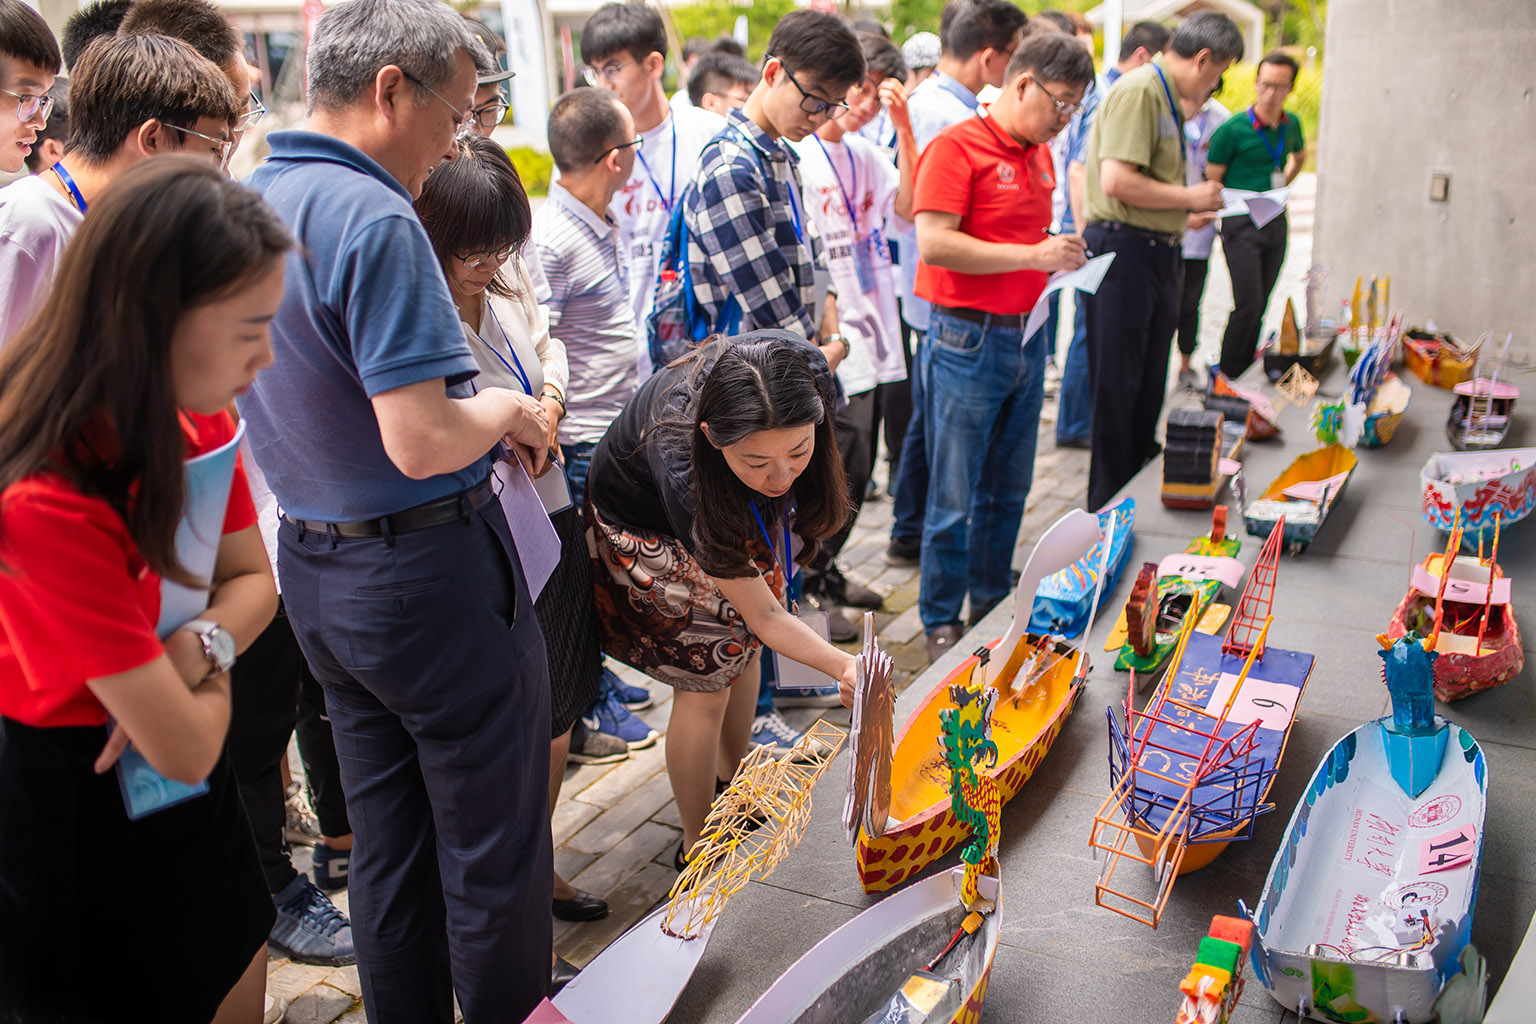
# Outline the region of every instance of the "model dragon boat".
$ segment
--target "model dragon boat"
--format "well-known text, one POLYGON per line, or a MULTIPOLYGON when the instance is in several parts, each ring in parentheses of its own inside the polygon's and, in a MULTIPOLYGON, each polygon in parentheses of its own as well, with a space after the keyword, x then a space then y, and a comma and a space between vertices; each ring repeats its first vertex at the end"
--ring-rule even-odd
POLYGON ((1310 544, 1339 496, 1357 464, 1356 456, 1349 449, 1333 444, 1299 456, 1253 501, 1247 501, 1245 480, 1240 472, 1234 478, 1247 531, 1251 536, 1267 538, 1279 523, 1284 523, 1284 546, 1289 553, 1298 554, 1310 544))
POLYGON ((1413 631, 1426 636, 1433 628, 1437 600, 1443 601, 1442 621, 1434 667, 1434 693, 1440 700, 1451 701, 1501 685, 1518 675, 1525 662, 1521 638, 1510 597, 1511 581, 1503 575, 1498 563, 1499 534, 1497 526, 1488 556, 1456 558, 1460 530, 1454 530, 1443 554, 1430 554, 1414 572, 1410 589, 1393 616, 1386 635, 1395 640, 1413 631))
POLYGON ((1257 926, 1253 959, 1255 972, 1277 1002, 1300 1015, 1347 1024, 1388 1021, 1421 1024, 1436 1020, 1434 1002, 1447 980, 1461 969, 1459 958, 1469 941, 1482 852, 1487 779, 1484 756, 1471 734, 1434 714, 1432 690, 1437 638, 1411 632, 1393 641, 1379 636, 1393 713, 1349 732, 1322 760, 1295 810, 1252 918, 1257 926))
MULTIPOLYGON (((1190 542, 1183 553, 1166 557, 1159 563, 1143 563, 1124 610, 1124 634, 1118 622, 1105 648, 1120 647, 1114 666, 1119 671, 1134 670, 1140 673, 1144 684, 1150 682, 1176 644, 1186 622, 1200 623, 1223 585, 1234 587, 1241 582, 1244 569, 1235 557, 1241 541, 1226 532, 1227 506, 1217 506, 1213 511, 1211 532, 1190 542)), ((1220 620, 1206 626, 1211 633, 1221 625, 1220 620)))
POLYGON ((798 843, 810 818, 812 788, 831 764, 847 734, 827 722, 817 722, 788 753, 775 757, 765 745, 751 750, 729 787, 715 800, 698 843, 690 853, 688 865, 675 884, 667 903, 636 924, 601 952, 552 1000, 540 1004, 544 1019, 582 1024, 662 1024, 700 962, 726 901, 755 877, 767 877, 798 843))
POLYGON ((1244 989, 1243 967, 1250 954, 1253 930, 1252 922, 1243 919, 1216 915, 1212 921, 1209 934, 1200 941, 1195 964, 1179 985, 1183 998, 1175 1024, 1228 1024, 1244 989))
POLYGON ((1038 586, 1028 628, 1034 634, 1056 634, 1070 639, 1084 632, 1102 596, 1113 592, 1130 555, 1136 506, 1134 499, 1128 497, 1098 513, 1099 525, 1103 538, 1072 564, 1045 577, 1038 586), (1099 581, 1100 567, 1104 563, 1106 543, 1108 547, 1108 560, 1102 585, 1099 581))
POLYGON ((1266 647, 1279 560, 1281 531, 1276 530, 1264 547, 1224 639, 1197 633, 1187 621, 1168 673, 1143 711, 1134 710, 1134 682, 1126 694, 1123 725, 1112 706, 1107 712, 1110 740, 1110 794, 1095 815, 1089 846, 1106 854, 1095 888, 1096 904, 1157 928, 1177 876, 1209 864, 1229 842, 1249 838, 1256 816, 1273 808, 1266 801, 1314 662, 1311 654, 1266 647), (1151 883, 1115 875, 1127 859, 1150 868, 1151 883))
MULTIPOLYGON (((990 685, 999 696, 993 718, 997 757, 983 772, 996 785, 1003 803, 1012 798, 1044 758, 1079 699, 1089 667, 1085 644, 1092 623, 1074 647, 1055 637, 1026 632, 1040 578, 1070 565, 1102 539, 1096 516, 1076 509, 1054 523, 1037 544, 1023 570, 1016 594, 1014 620, 1007 634, 963 662, 925 697, 901 728, 891 755, 889 816, 873 831, 860 825, 854 836, 855 857, 861 884, 868 893, 884 891, 911 877, 965 840, 966 826, 953 812, 942 732, 943 713, 953 708, 953 694, 966 686, 988 657, 1001 664, 990 685)), ((1100 587, 1107 572, 1101 562, 1100 587)), ((1113 544, 1100 549, 1107 556, 1113 544)))
POLYGON ((1407 330, 1403 336, 1404 360, 1409 371, 1426 383, 1439 388, 1450 389, 1472 378, 1481 341, 1469 347, 1450 334, 1437 331, 1432 326, 1422 329, 1416 328, 1407 330))
POLYGON ((965 828, 969 840, 961 851, 962 867, 930 876, 883 899, 830 934, 792 965, 743 1015, 737 1024, 836 1024, 920 1021, 926 1024, 979 1024, 1002 924, 1000 875, 997 854, 1002 796, 991 774, 1002 755, 993 731, 995 709, 1008 701, 984 679, 987 659, 983 653, 973 671, 950 689, 950 705, 939 714, 949 783, 950 815, 965 828))
POLYGON ((1434 527, 1448 533, 1459 525, 1463 531, 1463 542, 1467 550, 1476 550, 1491 538, 1496 521, 1506 527, 1526 517, 1536 506, 1536 447, 1433 454, 1421 471, 1423 517, 1434 527))
POLYGON ((1171 411, 1167 419, 1163 461, 1163 479, 1160 495, 1161 502, 1167 507, 1194 510, 1208 510, 1216 504, 1217 496, 1235 466, 1234 462, 1246 437, 1246 417, 1235 423, 1228 423, 1223 412, 1211 408, 1195 409, 1184 408, 1171 411))

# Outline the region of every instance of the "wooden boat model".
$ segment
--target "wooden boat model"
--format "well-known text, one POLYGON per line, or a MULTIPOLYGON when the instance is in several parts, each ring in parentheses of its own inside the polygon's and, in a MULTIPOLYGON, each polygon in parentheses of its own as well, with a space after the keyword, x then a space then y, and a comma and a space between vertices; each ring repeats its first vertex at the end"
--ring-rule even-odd
POLYGON ((860 825, 854 837, 855 859, 861 884, 867 893, 883 892, 906 880, 954 848, 967 834, 966 825, 953 814, 942 734, 943 715, 954 707, 955 688, 967 686, 989 659, 1001 665, 988 687, 999 697, 992 721, 998 757, 982 773, 995 785, 1004 804, 1014 796, 1042 761, 1079 700, 1089 667, 1085 644, 1089 628, 1075 647, 1050 636, 1026 632, 1040 577, 1069 565, 1102 539, 1097 516, 1075 509, 1054 524, 1037 545, 1019 580, 1013 624, 1007 634, 966 659, 931 690, 900 728, 891 757, 889 806, 883 829, 873 832, 860 825))
POLYGON ((1430 554, 1414 572, 1411 586, 1393 616, 1386 634, 1393 641, 1413 631, 1425 636, 1433 630, 1437 603, 1442 603, 1442 623, 1436 648, 1433 689, 1437 699, 1450 702, 1503 684, 1518 675, 1524 664, 1522 641, 1510 596, 1511 582, 1503 573, 1497 561, 1499 537, 1496 529, 1489 556, 1455 557, 1461 537, 1454 530, 1444 553, 1430 554))
POLYGON ((1461 970, 1459 959, 1469 940, 1482 852, 1487 779, 1484 755, 1470 733, 1434 714, 1431 691, 1436 641, 1411 633, 1392 641, 1379 637, 1394 712, 1351 731, 1323 758, 1296 807, 1254 913, 1247 913, 1257 926, 1253 956, 1254 971, 1277 1002, 1300 1016, 1349 1024, 1382 1021, 1422 1024, 1436 1020, 1435 1001, 1447 979, 1461 970))
POLYGON ((961 853, 962 866, 930 876, 883 899, 830 934, 792 965, 742 1016, 737 1024, 830 1024, 920 1021, 930 1024, 979 1024, 1002 924, 1000 872, 996 855, 1002 797, 985 767, 1001 758, 993 730, 995 709, 1007 700, 985 680, 985 656, 974 671, 950 691, 952 706, 940 714, 951 815, 965 826, 967 842, 961 853))
POLYGON ((1450 334, 1429 329, 1413 328, 1407 330, 1403 337, 1404 361, 1409 371, 1431 386, 1449 389, 1472 378, 1481 342, 1467 346, 1450 334))
POLYGON ((1108 708, 1111 792, 1095 815, 1088 842, 1096 855, 1106 854, 1094 890, 1097 905, 1157 928, 1177 877, 1207 865, 1232 841, 1249 838, 1256 816, 1272 809, 1267 799, 1314 662, 1311 654, 1266 647, 1283 532, 1276 530, 1267 541, 1224 638, 1207 636, 1186 625, 1168 672, 1144 710, 1135 710, 1133 681, 1122 709, 1123 722, 1108 708), (1147 866, 1151 879, 1117 876, 1127 860, 1147 866))
POLYGON ((1218 915, 1214 917, 1208 935, 1200 941, 1195 964, 1179 985, 1183 997, 1175 1024, 1228 1024, 1245 988, 1244 965, 1250 955, 1253 927, 1249 920, 1218 915))
POLYGON ((1357 464, 1356 456, 1349 449, 1333 444, 1299 456, 1253 501, 1247 501, 1245 483, 1240 472, 1235 479, 1247 531, 1251 536, 1267 538, 1276 525, 1283 522, 1285 531, 1284 546, 1291 555, 1301 552, 1310 544, 1338 498, 1357 464))
POLYGON ((1421 470, 1422 515, 1431 526, 1448 533, 1459 525, 1463 532, 1463 544, 1471 551, 1488 541, 1497 523, 1506 527, 1526 517, 1536 506, 1536 448, 1434 453, 1421 470))
POLYGON ((1167 419, 1162 464, 1164 474, 1159 498, 1166 507, 1193 510, 1213 509, 1221 489, 1230 475, 1232 462, 1237 458, 1246 437, 1245 415, 1243 421, 1229 424, 1221 410, 1204 409, 1173 409, 1167 419))
POLYGON ((1103 538, 1072 564, 1045 577, 1038 586, 1028 630, 1039 635, 1054 634, 1070 639, 1083 633, 1096 609, 1096 602, 1114 590, 1131 553, 1136 505, 1134 498, 1127 498, 1097 513, 1103 538), (1102 586, 1099 581, 1100 564, 1106 565, 1102 586), (1108 560, 1106 564, 1104 546, 1108 543, 1108 560))
MULTIPOLYGON (((1244 568, 1234 557, 1240 548, 1240 540, 1226 531, 1227 506, 1215 506, 1210 534, 1193 539, 1182 554, 1166 556, 1160 563, 1144 563, 1124 609, 1125 633, 1121 633, 1118 621, 1105 648, 1111 650, 1119 637, 1124 637, 1113 667, 1120 671, 1138 671, 1144 684, 1149 683, 1175 646, 1186 622, 1200 623, 1224 585, 1235 587, 1241 582, 1244 568)), ((1212 633, 1221 626, 1219 621, 1206 627, 1212 633)))
POLYGON ((1264 373, 1270 381, 1278 381, 1295 365, 1299 365, 1314 377, 1320 377, 1335 348, 1336 338, 1331 332, 1316 336, 1302 334, 1299 329, 1292 301, 1287 298, 1281 321, 1280 331, 1276 342, 1265 351, 1262 358, 1264 373))
POLYGON ((1272 401, 1258 391, 1237 387, 1222 372, 1213 369, 1208 379, 1205 400, 1205 408, 1220 411, 1230 420, 1246 422, 1246 441, 1262 441, 1279 435, 1278 414, 1272 401))
POLYGON ((1498 447, 1508 435, 1519 390, 1517 386, 1504 382, 1480 378, 1458 384, 1453 388, 1455 395, 1447 420, 1446 431, 1448 439, 1456 450, 1484 450, 1498 447))

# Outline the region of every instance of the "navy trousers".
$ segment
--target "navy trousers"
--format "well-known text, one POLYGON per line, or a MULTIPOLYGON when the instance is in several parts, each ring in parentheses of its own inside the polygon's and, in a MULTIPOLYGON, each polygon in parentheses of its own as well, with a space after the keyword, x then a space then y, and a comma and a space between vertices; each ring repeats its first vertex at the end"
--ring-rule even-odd
POLYGON ((371 1024, 452 1024, 454 993, 468 1023, 522 1021, 548 990, 551 958, 552 857, 547 786, 551 699, 544 644, 504 515, 494 497, 459 521, 388 537, 347 539, 281 525, 279 567, 285 604, 304 655, 325 691, 356 843, 350 866, 350 909, 365 1004, 371 1024))

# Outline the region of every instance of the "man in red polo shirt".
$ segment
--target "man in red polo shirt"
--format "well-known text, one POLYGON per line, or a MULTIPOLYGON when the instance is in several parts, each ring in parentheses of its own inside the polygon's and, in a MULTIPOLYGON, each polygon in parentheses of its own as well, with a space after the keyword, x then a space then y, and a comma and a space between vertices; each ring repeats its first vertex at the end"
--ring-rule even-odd
POLYGON ((918 167, 914 204, 920 258, 914 290, 933 305, 922 371, 930 480, 922 541, 919 607, 931 658, 936 658, 962 635, 961 606, 969 593, 971 625, 1005 597, 1011 587, 1011 560, 1030 485, 1043 392, 1044 334, 1022 339, 1022 325, 1053 271, 1075 269, 1085 261, 1084 245, 1078 236, 1050 236, 1053 161, 1046 143, 1067 125, 1094 76, 1091 58, 1071 35, 1049 32, 1026 38, 1009 62, 1001 97, 978 114, 941 132, 925 150, 918 167))

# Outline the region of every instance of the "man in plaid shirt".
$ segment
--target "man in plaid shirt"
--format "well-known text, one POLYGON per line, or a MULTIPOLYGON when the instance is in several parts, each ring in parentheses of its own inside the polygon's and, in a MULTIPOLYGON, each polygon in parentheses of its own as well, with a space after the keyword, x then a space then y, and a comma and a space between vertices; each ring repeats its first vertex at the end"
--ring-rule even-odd
POLYGON ((802 205, 796 155, 779 140, 799 141, 848 108, 841 102, 850 87, 864 81, 865 69, 860 46, 845 22, 835 15, 799 9, 779 21, 770 38, 761 79, 742 109, 730 112, 725 129, 704 149, 696 182, 686 195, 684 217, 689 236, 688 253, 695 297, 712 322, 718 322, 723 303, 733 295, 742 309, 741 331, 778 327, 823 342, 833 369, 847 350, 847 342, 837 333, 835 301, 830 295, 819 323, 814 314, 813 227, 802 205))

